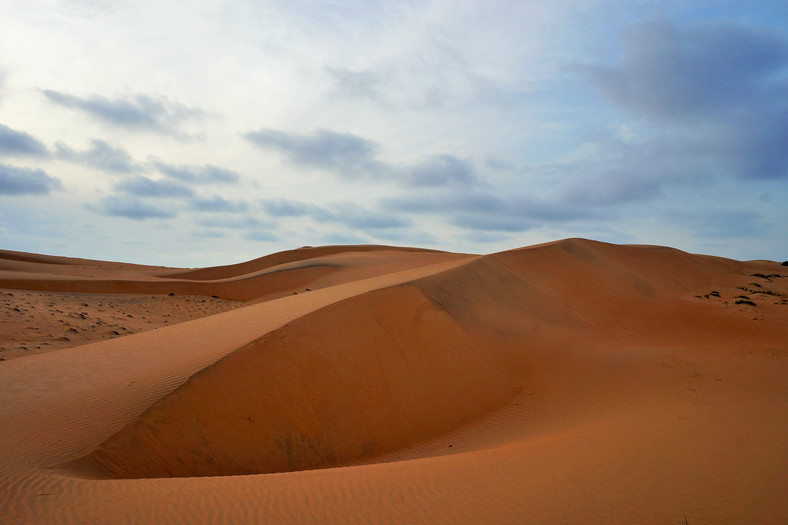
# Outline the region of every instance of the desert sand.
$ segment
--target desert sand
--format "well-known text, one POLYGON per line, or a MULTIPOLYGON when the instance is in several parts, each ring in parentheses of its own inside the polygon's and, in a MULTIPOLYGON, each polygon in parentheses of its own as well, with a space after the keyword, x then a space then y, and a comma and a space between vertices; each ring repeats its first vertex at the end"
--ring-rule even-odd
POLYGON ((484 256, 379 246, 306 247, 223 267, 179 269, 0 251, 0 524, 92 523, 399 523, 447 524, 596 523, 725 524, 788 523, 788 268, 772 261, 737 261, 660 247, 615 245, 580 239, 570 239, 484 256))

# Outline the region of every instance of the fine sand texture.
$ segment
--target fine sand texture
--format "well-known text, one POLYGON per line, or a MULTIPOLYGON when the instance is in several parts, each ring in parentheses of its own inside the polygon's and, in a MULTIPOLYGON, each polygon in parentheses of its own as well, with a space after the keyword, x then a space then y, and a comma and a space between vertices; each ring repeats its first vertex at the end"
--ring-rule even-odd
POLYGON ((223 267, 178 269, 0 251, 0 524, 96 523, 364 523, 429 524, 617 523, 693 524, 788 523, 788 268, 771 261, 736 261, 653 246, 621 246, 580 239, 569 239, 485 256, 379 246, 306 247, 223 267))

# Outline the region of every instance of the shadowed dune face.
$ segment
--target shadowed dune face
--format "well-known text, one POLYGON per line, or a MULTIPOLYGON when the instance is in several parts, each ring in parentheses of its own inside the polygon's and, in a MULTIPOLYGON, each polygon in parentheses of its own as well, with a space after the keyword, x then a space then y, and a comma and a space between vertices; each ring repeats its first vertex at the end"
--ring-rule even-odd
POLYGON ((103 445, 92 456, 116 477, 152 477, 225 475, 292 471, 340 465, 379 454, 449 430, 502 404, 515 393, 513 380, 496 358, 495 349, 487 342, 469 335, 460 324, 412 286, 402 285, 349 299, 295 321, 242 348, 197 375, 103 445))

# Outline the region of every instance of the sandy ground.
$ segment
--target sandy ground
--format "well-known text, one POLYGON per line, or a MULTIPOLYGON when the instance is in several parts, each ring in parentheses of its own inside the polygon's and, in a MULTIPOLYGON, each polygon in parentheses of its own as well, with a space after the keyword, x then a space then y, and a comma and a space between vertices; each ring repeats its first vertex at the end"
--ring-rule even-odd
POLYGON ((243 302, 199 296, 76 294, 12 290, 0 290, 0 360, 11 359, 123 336, 215 314, 243 306, 243 302))
POLYGON ((0 523, 786 523, 788 512, 788 269, 770 261, 741 262, 648 246, 622 246, 572 239, 485 256, 368 246, 304 248, 225 267, 181 270, 0 251, 0 428, 0 523))

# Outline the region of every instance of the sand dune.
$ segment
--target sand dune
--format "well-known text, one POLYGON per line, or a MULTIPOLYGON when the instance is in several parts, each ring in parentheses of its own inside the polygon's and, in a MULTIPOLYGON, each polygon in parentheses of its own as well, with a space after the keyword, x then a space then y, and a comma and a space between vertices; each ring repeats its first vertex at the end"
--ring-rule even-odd
POLYGON ((265 257, 236 265, 191 270, 23 254, 16 252, 0 251, 0 288, 58 292, 150 295, 161 294, 215 296, 222 299, 247 301, 255 299, 269 299, 305 290, 308 284, 314 289, 408 268, 420 266, 436 261, 464 256, 428 250, 372 246, 355 246, 351 250, 341 247, 305 248, 265 257))
POLYGON ((0 283, 6 308, 32 325, 45 324, 41 314, 57 314, 53 296, 80 299, 93 316, 100 300, 118 313, 135 305, 173 320, 105 341, 98 330, 74 347, 0 361, 0 523, 258 523, 782 523, 788 521, 788 270, 773 261, 742 262, 648 246, 617 246, 577 238, 484 256, 371 246, 304 248, 229 266, 200 269, 175 269, 0 252, 0 283))

